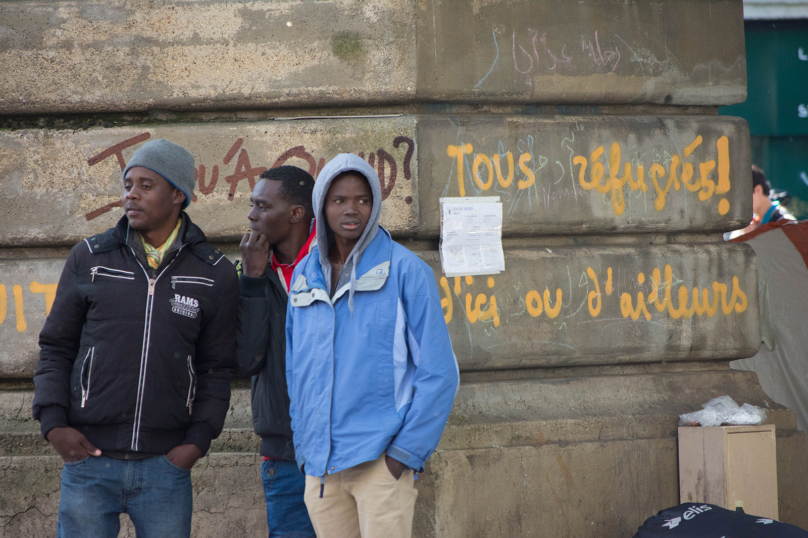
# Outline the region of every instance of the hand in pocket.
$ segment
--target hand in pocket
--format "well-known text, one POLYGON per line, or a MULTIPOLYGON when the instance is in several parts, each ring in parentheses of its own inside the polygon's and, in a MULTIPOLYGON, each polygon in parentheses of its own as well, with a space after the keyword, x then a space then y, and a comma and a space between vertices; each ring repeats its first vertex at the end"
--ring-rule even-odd
POLYGON ((65 463, 70 463, 80 461, 90 456, 97 457, 101 455, 101 451, 91 444, 83 434, 74 428, 68 427, 57 427, 51 429, 47 435, 47 440, 49 441, 65 463))
POLYGON ((393 477, 397 480, 399 480, 404 471, 407 467, 402 463, 395 459, 389 456, 385 455, 385 462, 388 470, 393 477))

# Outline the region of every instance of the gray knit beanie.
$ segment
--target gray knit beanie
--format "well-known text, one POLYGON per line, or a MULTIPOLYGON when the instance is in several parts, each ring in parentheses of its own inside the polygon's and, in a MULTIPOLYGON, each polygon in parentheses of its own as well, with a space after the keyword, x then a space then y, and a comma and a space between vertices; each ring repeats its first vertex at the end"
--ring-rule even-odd
POLYGON ((194 158, 185 148, 164 139, 155 139, 147 142, 134 153, 123 172, 124 179, 128 170, 134 167, 144 167, 158 174, 183 193, 186 197, 183 206, 183 210, 190 204, 193 194, 196 180, 195 175, 194 158))

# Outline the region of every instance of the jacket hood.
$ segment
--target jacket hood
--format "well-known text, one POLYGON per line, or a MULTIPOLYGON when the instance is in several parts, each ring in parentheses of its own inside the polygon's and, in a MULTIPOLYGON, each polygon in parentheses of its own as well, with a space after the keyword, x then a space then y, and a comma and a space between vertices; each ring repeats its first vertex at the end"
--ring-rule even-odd
POLYGON ((331 184, 335 177, 345 172, 355 172, 366 178, 371 188, 373 199, 373 204, 370 217, 364 231, 346 261, 346 266, 350 263, 351 273, 351 282, 349 296, 349 304, 353 312, 353 299, 356 283, 356 269, 363 252, 375 237, 378 232, 382 200, 381 185, 377 174, 374 170, 366 161, 354 154, 342 153, 326 164, 319 174, 312 193, 312 201, 316 219, 323 224, 317 227, 316 237, 321 268, 328 291, 330 292, 331 272, 331 265, 327 255, 334 240, 333 235, 328 225, 324 212, 325 199, 331 184))

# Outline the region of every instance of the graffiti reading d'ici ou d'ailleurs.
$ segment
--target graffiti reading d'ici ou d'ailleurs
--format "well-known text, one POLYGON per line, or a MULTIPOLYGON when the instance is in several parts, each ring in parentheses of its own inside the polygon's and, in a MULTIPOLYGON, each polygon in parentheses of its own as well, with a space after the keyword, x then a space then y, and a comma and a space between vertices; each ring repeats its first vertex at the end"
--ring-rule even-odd
POLYGON ((569 275, 569 292, 557 288, 552 292, 548 286, 543 290, 525 289, 521 283, 513 286, 516 296, 507 292, 507 300, 498 302, 495 292, 496 280, 491 276, 485 278, 485 293, 475 293, 470 289, 475 283, 475 277, 453 277, 453 283, 446 277, 440 277, 441 304, 447 326, 456 318, 454 297, 458 299, 462 309, 462 314, 469 323, 489 322, 494 330, 512 316, 520 316, 526 313, 532 318, 571 320, 583 312, 588 312, 590 318, 596 319, 600 316, 606 296, 616 296, 623 319, 634 321, 651 321, 654 309, 661 316, 668 316, 674 320, 705 316, 711 318, 719 314, 728 316, 745 312, 748 307, 748 298, 740 286, 738 276, 732 276, 730 284, 714 281, 703 287, 685 285, 675 277, 671 264, 665 264, 663 271, 655 267, 648 277, 642 272, 629 282, 630 291, 616 292, 613 267, 607 267, 604 276, 588 266, 578 279, 578 288, 584 288, 580 294, 573 291, 572 275, 569 275), (578 295, 581 303, 573 302, 573 295, 578 295))

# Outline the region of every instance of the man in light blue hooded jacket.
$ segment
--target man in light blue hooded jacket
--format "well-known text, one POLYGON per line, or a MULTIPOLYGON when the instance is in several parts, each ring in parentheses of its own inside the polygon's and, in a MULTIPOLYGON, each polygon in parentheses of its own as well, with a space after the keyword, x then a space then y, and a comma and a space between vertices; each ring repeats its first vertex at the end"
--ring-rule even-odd
POLYGON ((392 240, 390 234, 378 224, 382 198, 380 182, 373 168, 357 155, 340 154, 323 168, 313 190, 313 206, 318 223, 316 248, 295 269, 287 312, 286 347, 287 380, 297 463, 307 476, 305 501, 318 537, 410 537, 416 493, 413 480, 435 449, 445 427, 459 384, 459 373, 440 304, 440 299, 432 270, 414 254, 392 240))

